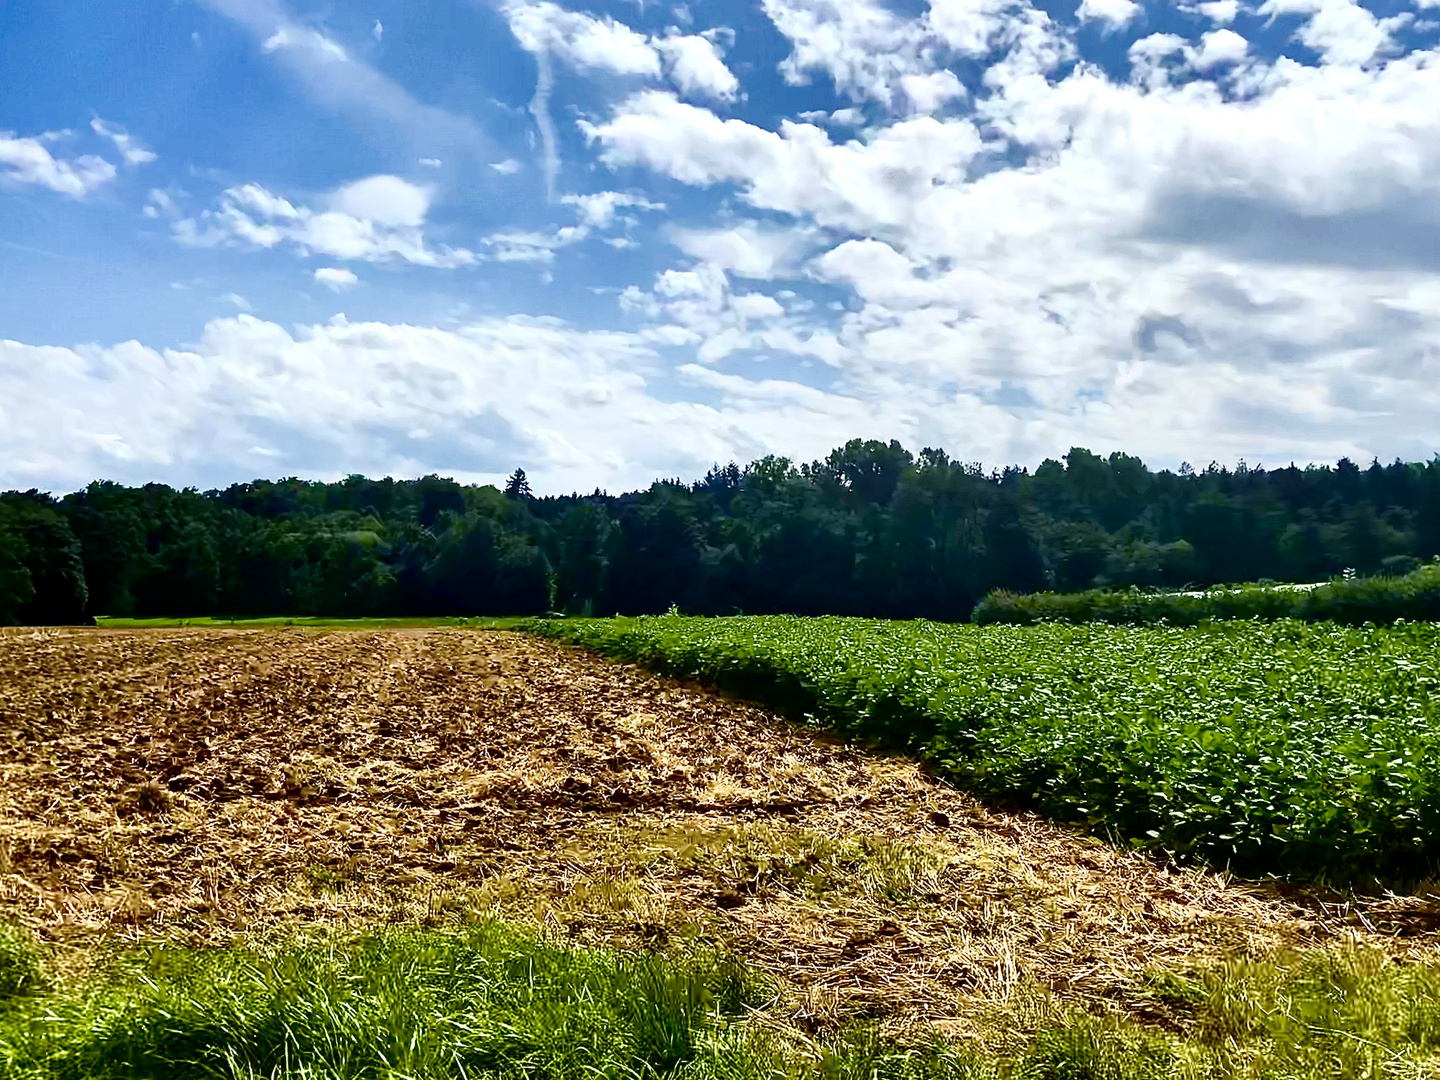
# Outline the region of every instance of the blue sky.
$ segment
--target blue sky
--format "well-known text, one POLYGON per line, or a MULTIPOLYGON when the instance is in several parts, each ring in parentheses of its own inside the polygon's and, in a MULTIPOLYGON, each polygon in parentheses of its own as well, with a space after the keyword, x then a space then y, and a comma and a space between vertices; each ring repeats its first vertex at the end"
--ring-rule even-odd
POLYGON ((896 438, 988 464, 1034 463, 1077 445, 1138 453, 1153 464, 1430 457, 1440 438, 1440 0, 1361 5, 1350 0, 1057 0, 700 0, 563 6, 543 0, 330 3, 301 0, 163 0, 63 5, 21 2, 0 10, 0 486, 68 490, 96 477, 207 486, 258 476, 441 473, 489 481, 522 464, 542 491, 624 487, 772 453, 810 460, 851 436, 896 438))

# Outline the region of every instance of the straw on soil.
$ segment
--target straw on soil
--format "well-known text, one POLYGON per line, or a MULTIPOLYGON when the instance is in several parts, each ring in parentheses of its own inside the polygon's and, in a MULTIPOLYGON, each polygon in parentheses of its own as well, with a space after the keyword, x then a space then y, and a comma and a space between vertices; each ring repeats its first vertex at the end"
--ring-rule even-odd
POLYGON ((693 934, 719 938, 778 979, 797 1018, 819 1024, 858 1014, 969 1031, 986 1010, 1032 990, 1061 1003, 1153 1016, 1138 975, 1149 966, 1185 967, 1212 957, 1353 941, 1432 960, 1437 907, 1418 896, 1327 904, 1317 894, 1227 881, 1218 874, 1169 868, 1020 814, 999 813, 933 779, 911 761, 864 752, 741 703, 541 640, 508 633, 443 629, 358 632, 212 630, 12 632, 0 636, 0 912, 59 942, 115 933, 204 943, 305 923, 454 919, 490 913, 547 924, 578 937, 655 944, 693 934))

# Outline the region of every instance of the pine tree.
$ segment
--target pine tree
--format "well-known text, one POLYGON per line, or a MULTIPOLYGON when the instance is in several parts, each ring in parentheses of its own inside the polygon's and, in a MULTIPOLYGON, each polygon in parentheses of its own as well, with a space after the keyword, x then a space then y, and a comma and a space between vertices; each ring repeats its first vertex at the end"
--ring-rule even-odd
POLYGON ((529 499, 534 497, 525 472, 522 468, 517 468, 509 478, 504 490, 504 495, 509 498, 516 499, 529 499))

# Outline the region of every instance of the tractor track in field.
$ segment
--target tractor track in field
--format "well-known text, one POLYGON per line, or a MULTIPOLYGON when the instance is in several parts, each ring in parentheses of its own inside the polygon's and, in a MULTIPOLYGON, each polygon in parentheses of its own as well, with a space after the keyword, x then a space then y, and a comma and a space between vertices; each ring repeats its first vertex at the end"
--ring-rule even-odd
POLYGON ((1351 942, 1433 960, 1440 908, 1423 896, 1329 902, 1319 893, 1227 881, 1219 874, 1170 868, 1024 815, 999 812, 933 779, 909 759, 871 753, 714 694, 521 634, 453 629, 369 631, 180 629, 143 631, 13 630, 0 633, 0 919, 18 920, 60 945, 114 935, 210 944, 307 924, 352 925, 380 920, 442 923, 491 915, 546 925, 573 938, 654 946, 691 937, 720 941, 780 980, 797 1017, 819 1024, 857 1015, 965 1027, 976 1013, 1029 987, 1061 1001, 1163 1020, 1137 977, 1149 966, 1182 969, 1219 957, 1351 942))

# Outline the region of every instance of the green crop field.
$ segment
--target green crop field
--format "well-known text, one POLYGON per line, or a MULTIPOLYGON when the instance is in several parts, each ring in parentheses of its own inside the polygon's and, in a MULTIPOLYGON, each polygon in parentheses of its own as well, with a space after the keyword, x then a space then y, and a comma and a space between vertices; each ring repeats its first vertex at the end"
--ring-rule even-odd
POLYGON ((1083 823, 1113 838, 1257 875, 1273 873, 1334 882, 1413 881, 1429 875, 1440 857, 1440 628, 1430 623, 1366 629, 1296 622, 1235 621, 1191 628, 1088 625, 976 626, 838 618, 664 616, 632 619, 534 621, 529 629, 674 675, 692 677, 863 737, 909 748, 970 790, 1019 800, 1055 818, 1083 823))

